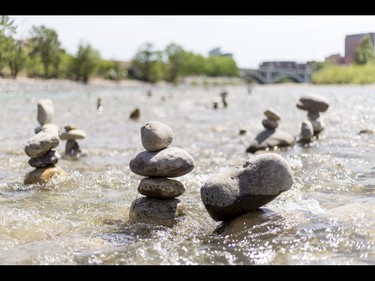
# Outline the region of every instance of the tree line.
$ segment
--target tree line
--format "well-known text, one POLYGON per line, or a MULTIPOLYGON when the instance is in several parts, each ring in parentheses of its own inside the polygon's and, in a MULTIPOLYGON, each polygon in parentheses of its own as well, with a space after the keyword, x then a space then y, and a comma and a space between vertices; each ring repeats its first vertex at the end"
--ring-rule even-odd
POLYGON ((26 39, 16 39, 17 27, 12 19, 8 16, 0 16, 0 77, 10 76, 15 79, 22 70, 29 77, 37 77, 46 79, 55 78, 65 78, 87 83, 94 76, 115 80, 127 78, 140 80, 153 83, 163 80, 175 83, 181 78, 194 75, 217 76, 238 76, 237 65, 231 56, 213 56, 207 57, 185 50, 180 46, 174 43, 170 44, 163 50, 155 50, 151 43, 146 43, 141 46, 128 64, 118 61, 102 59, 98 50, 94 49, 89 43, 80 42, 76 54, 70 54, 63 49, 56 31, 43 25, 32 27, 26 39))

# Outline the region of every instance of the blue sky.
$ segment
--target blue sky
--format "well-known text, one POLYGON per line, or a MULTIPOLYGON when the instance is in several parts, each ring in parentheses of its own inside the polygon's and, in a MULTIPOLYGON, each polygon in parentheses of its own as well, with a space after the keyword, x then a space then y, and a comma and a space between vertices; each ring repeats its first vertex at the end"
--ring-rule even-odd
POLYGON ((32 25, 45 25, 56 30, 64 48, 74 54, 80 41, 88 42, 99 51, 104 59, 130 60, 142 43, 151 42, 158 49, 162 49, 168 44, 173 42, 181 45, 184 49, 205 55, 214 47, 221 47, 222 51, 233 53, 235 59, 240 67, 257 67, 262 61, 277 60, 294 60, 300 62, 311 60, 323 60, 326 56, 336 53, 344 54, 344 43, 345 35, 354 33, 375 32, 375 16, 12 16, 19 28, 19 36, 26 38, 32 25))

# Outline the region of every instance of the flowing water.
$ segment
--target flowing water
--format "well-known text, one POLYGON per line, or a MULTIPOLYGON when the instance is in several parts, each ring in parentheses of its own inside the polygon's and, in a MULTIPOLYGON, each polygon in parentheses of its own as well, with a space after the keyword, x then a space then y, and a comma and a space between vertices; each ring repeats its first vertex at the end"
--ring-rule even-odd
MULTIPOLYGON (((261 264, 375 264, 375 135, 358 133, 363 129, 375 129, 375 86, 322 86, 283 84, 284 85, 256 86, 249 95, 245 86, 228 86, 228 108, 212 109, 212 100, 219 95, 222 88, 190 86, 153 86, 151 98, 146 93, 149 86, 134 86, 82 87, 78 89, 25 87, 21 89, 0 89, 0 264, 99 264, 154 265, 175 264, 192 265, 225 264, 238 265, 261 264), (296 108, 295 104, 301 96, 309 93, 316 93, 327 97, 331 103, 328 111, 322 114, 326 127, 319 139, 307 147, 296 145, 293 149, 275 150, 291 164, 295 179, 293 187, 265 206, 262 212, 249 213, 227 228, 210 218, 200 199, 200 188, 208 178, 255 156, 244 152, 252 139, 262 128, 263 111, 270 106, 282 114, 279 128, 297 136, 307 113, 296 108), (184 183, 186 191, 180 198, 187 206, 186 215, 179 220, 174 228, 128 223, 128 214, 131 203, 138 197, 137 186, 142 177, 133 174, 129 168, 129 161, 143 149, 140 137, 140 127, 149 120, 158 120, 170 126, 174 133, 173 146, 181 147, 194 158, 196 166, 192 172, 177 179, 184 183), (88 156, 75 161, 62 159, 57 163, 70 174, 52 181, 44 186, 22 184, 25 174, 33 169, 28 164, 28 158, 23 149, 27 140, 32 137, 37 126, 37 100, 47 97, 53 101, 55 110, 53 121, 62 130, 65 125, 72 123, 87 132, 87 138, 77 141, 88 156), (142 115, 138 121, 130 120, 129 115, 138 106, 142 115), (104 109, 99 112, 96 107, 97 97, 102 97, 104 109), (248 134, 240 135, 239 129, 246 129, 248 134)), ((61 141, 58 150, 63 155, 66 141, 61 141)))

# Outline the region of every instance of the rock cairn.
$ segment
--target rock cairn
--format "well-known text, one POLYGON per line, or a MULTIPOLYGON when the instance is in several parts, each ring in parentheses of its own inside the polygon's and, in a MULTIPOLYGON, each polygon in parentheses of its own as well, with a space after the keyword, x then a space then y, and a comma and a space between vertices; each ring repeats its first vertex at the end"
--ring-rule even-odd
POLYGON ((308 119, 303 122, 301 128, 301 140, 306 141, 310 141, 313 135, 318 135, 324 128, 324 124, 320 117, 320 113, 327 111, 329 104, 328 100, 324 97, 320 95, 314 94, 310 94, 312 95, 307 95, 300 98, 296 105, 298 109, 304 110, 308 112, 308 119), (313 131, 311 135, 311 126, 313 131))
POLYGON ((56 165, 58 161, 61 157, 57 150, 55 150, 59 143, 59 130, 57 125, 51 123, 54 113, 54 109, 52 101, 48 99, 43 99, 38 101, 38 108, 37 119, 41 126, 35 128, 35 135, 28 140, 24 148, 25 153, 31 158, 28 162, 31 167, 35 168, 34 170, 26 174, 24 180, 24 184, 44 183, 48 181, 56 175, 66 174, 63 169, 56 165))
POLYGON ((80 139, 84 139, 88 135, 84 131, 73 125, 67 125, 64 127, 65 131, 59 135, 61 140, 66 140, 65 153, 66 155, 71 157, 75 159, 80 157, 82 155, 82 151, 79 146, 78 142, 75 140, 80 139))
POLYGON ((287 161, 279 155, 274 153, 267 153, 258 155, 244 163, 242 167, 236 167, 214 176, 209 179, 201 189, 201 198, 205 207, 212 218, 217 221, 227 221, 249 212, 255 210, 271 201, 281 193, 290 189, 293 184, 293 177, 291 169, 287 161))
POLYGON ((180 181, 169 178, 179 177, 191 172, 194 168, 194 161, 190 155, 181 148, 168 146, 173 142, 173 133, 171 128, 165 124, 158 121, 150 121, 141 127, 141 136, 142 144, 146 151, 142 151, 131 160, 129 165, 132 172, 138 175, 146 177, 142 179, 138 187, 138 192, 146 197, 141 197, 132 202, 129 213, 129 218, 131 222, 138 222, 156 224, 171 227, 175 224, 175 218, 181 214, 183 208, 182 201, 176 198, 185 193, 185 187, 180 181))
POLYGON ((275 130, 279 127, 279 122, 281 119, 280 114, 273 109, 269 108, 263 113, 267 118, 262 120, 262 124, 265 130, 259 133, 251 143, 249 147, 246 150, 246 152, 254 153, 259 150, 273 149, 277 147, 286 147, 295 145, 295 140, 294 136, 287 132, 280 130, 275 130))

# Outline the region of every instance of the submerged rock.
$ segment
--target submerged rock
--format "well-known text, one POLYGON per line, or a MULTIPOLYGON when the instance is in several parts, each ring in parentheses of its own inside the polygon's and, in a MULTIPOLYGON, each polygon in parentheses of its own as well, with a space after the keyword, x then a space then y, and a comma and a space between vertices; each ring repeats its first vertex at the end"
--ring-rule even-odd
POLYGON ((293 177, 291 169, 287 161, 278 154, 269 153, 259 155, 249 160, 241 167, 232 168, 226 172, 212 176, 201 189, 201 198, 208 212, 213 219, 219 221, 224 221, 232 219, 247 212, 255 210, 271 201, 281 193, 290 189, 293 184, 293 177))
POLYGON ((141 127, 141 139, 143 147, 148 151, 152 152, 161 150, 167 147, 172 143, 173 139, 173 133, 171 128, 165 124, 161 122, 157 121, 149 121, 145 125, 141 127))
POLYGON ((45 183, 52 179, 55 176, 65 175, 66 173, 61 167, 53 165, 49 165, 41 168, 37 168, 30 172, 26 174, 26 175, 24 179, 24 184, 28 184, 45 183))
POLYGON ((246 152, 254 153, 259 150, 263 150, 269 148, 269 149, 273 149, 275 147, 286 147, 293 146, 295 143, 295 137, 289 133, 284 131, 278 130, 265 130, 267 131, 263 131, 257 135, 255 139, 251 142, 250 146, 246 149, 246 152))
POLYGON ((188 173, 194 169, 194 160, 187 152, 180 148, 176 147, 169 147, 160 151, 154 152, 143 151, 137 155, 131 160, 129 165, 132 172, 138 175, 149 177, 177 177, 182 176, 188 173))
POLYGON ((138 192, 143 195, 154 198, 163 199, 171 199, 177 197, 181 195, 185 192, 185 188, 183 184, 179 181, 165 178, 143 178, 138 187, 138 192))
POLYGON ((162 225, 168 227, 173 227, 176 222, 176 217, 181 216, 184 211, 184 206, 181 200, 177 199, 166 199, 164 200, 146 197, 142 197, 135 200, 131 205, 129 212, 129 221, 135 223, 145 223, 157 225, 162 225))

